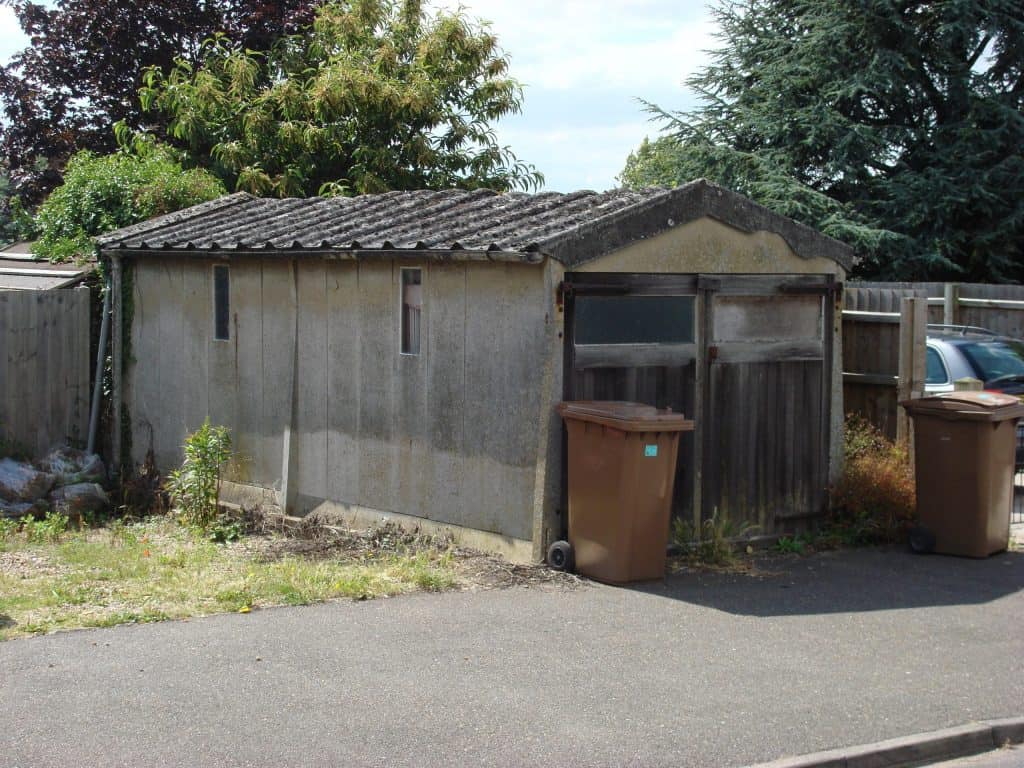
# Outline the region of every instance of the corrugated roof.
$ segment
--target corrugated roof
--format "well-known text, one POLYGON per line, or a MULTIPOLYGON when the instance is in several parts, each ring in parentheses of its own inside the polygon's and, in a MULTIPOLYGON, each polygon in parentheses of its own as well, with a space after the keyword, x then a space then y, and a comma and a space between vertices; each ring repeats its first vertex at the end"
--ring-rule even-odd
POLYGON ((98 237, 99 246, 106 251, 215 253, 305 251, 367 252, 371 251, 462 252, 485 258, 517 258, 533 262, 546 255, 568 264, 576 264, 707 214, 745 231, 768 229, 782 235, 800 256, 828 256, 848 267, 853 257, 848 247, 769 211, 737 194, 700 180, 673 190, 659 189, 530 194, 456 190, 392 192, 358 197, 262 199, 241 192, 98 237))
POLYGON ((56 264, 34 257, 31 253, 31 243, 22 242, 0 249, 0 290, 43 290, 70 287, 82 281, 95 267, 94 262, 82 265, 72 264, 56 264))

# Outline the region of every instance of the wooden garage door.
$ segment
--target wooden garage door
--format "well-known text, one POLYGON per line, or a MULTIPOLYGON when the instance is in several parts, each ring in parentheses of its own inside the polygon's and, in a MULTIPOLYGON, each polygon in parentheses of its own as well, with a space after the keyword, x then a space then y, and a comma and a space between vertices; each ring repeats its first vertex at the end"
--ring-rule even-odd
POLYGON ((830 426, 833 280, 830 276, 590 274, 566 274, 565 399, 629 400, 674 410, 696 418, 696 432, 681 435, 673 508, 674 515, 696 522, 718 513, 737 524, 752 523, 766 533, 789 529, 799 520, 821 514, 826 507, 830 426))
POLYGON ((786 529, 786 522, 822 514, 827 503, 832 332, 831 281, 826 277, 735 276, 701 279, 706 339, 700 459, 702 465, 701 500, 702 518, 727 515, 731 521, 757 525, 764 533, 786 529))

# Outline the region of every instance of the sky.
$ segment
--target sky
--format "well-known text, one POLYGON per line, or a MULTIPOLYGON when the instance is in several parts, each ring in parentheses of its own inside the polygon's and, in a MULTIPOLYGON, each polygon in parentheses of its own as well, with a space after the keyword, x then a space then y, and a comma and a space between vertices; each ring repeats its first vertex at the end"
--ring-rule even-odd
MULTIPOLYGON (((500 142, 545 174, 545 189, 564 192, 580 189, 612 189, 630 151, 637 147, 645 136, 657 136, 658 126, 650 122, 638 97, 672 110, 689 108, 695 103, 682 82, 706 61, 706 50, 716 46, 713 25, 704 0, 460 0, 432 0, 435 7, 462 7, 471 16, 488 21, 510 59, 510 74, 524 84, 523 113, 503 119, 495 128, 500 142)), ((0 61, 4 61, 27 44, 9 7, 0 6, 0 61)))

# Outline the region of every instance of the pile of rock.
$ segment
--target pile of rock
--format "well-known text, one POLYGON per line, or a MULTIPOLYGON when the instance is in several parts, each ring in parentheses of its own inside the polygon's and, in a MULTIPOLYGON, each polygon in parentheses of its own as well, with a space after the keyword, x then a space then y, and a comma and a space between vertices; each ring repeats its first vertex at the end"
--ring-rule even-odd
POLYGON ((0 459, 0 517, 20 518, 30 514, 41 516, 51 509, 75 519, 88 512, 96 512, 109 507, 109 498, 99 483, 105 478, 106 471, 100 456, 67 447, 60 447, 50 452, 45 458, 32 464, 7 458, 0 459))

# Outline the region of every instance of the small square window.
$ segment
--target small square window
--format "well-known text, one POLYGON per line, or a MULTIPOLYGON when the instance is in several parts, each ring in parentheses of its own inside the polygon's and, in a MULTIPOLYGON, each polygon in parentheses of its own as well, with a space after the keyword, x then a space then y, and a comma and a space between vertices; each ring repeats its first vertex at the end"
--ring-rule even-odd
POLYGON ((214 289, 214 336, 215 340, 229 340, 230 335, 229 279, 229 267, 224 265, 215 265, 213 269, 214 289))
POLYGON ((421 268, 402 268, 400 272, 401 292, 401 354, 408 355, 419 355, 421 347, 422 273, 421 268))

